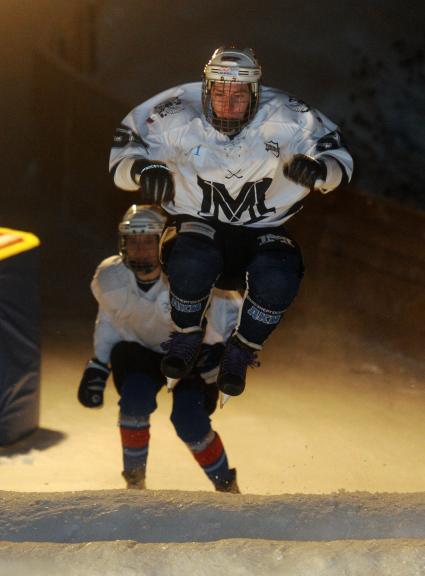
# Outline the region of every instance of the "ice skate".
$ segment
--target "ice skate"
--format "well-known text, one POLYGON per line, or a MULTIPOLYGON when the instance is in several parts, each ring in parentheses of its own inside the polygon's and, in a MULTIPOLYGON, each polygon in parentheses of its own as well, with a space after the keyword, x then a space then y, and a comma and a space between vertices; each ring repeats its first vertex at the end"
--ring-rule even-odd
POLYGON ((220 369, 217 381, 218 388, 222 392, 221 401, 223 406, 226 400, 225 396, 238 396, 244 391, 245 385, 246 373, 248 366, 254 367, 259 365, 256 359, 256 351, 252 348, 240 340, 237 335, 233 335, 227 342, 220 369))
POLYGON ((177 384, 179 380, 178 379, 170 378, 167 377, 167 391, 170 392, 174 389, 177 384))
POLYGON ((224 406, 228 401, 230 399, 230 395, 226 394, 225 394, 222 392, 220 392, 219 397, 219 403, 220 409, 224 407, 224 406))
POLYGON ((123 470, 122 475, 125 480, 127 484, 127 489, 132 489, 143 490, 146 488, 145 481, 145 468, 138 468, 140 469, 128 470, 129 471, 123 470))
POLYGON ((215 490, 219 492, 225 492, 235 494, 241 494, 237 483, 236 476, 236 469, 233 468, 229 470, 231 476, 227 481, 219 482, 215 483, 215 490))
POLYGON ((199 354, 204 335, 204 331, 199 328, 191 332, 176 332, 172 333, 170 339, 162 345, 166 353, 161 362, 161 371, 167 378, 174 379, 180 379, 187 375, 192 369, 195 364, 199 354))

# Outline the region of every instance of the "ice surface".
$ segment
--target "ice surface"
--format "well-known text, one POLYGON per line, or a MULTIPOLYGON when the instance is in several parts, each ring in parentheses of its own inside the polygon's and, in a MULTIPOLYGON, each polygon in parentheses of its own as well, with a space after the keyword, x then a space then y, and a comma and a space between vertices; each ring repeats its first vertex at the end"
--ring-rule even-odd
POLYGON ((176 436, 169 419, 171 395, 161 391, 152 421, 147 492, 122 491, 121 463, 117 417, 117 395, 109 383, 103 410, 91 411, 78 405, 75 395, 82 369, 91 353, 91 323, 57 323, 44 335, 41 428, 33 437, 0 450, 0 570, 0 576, 149 575, 230 575, 341 576, 425 576, 425 466, 423 455, 425 393, 423 373, 416 365, 363 342, 357 343, 337 334, 293 329, 277 333, 264 351, 262 368, 250 372, 246 392, 213 415, 213 424, 222 436, 231 464, 236 466, 243 495, 216 494, 181 441, 176 436))

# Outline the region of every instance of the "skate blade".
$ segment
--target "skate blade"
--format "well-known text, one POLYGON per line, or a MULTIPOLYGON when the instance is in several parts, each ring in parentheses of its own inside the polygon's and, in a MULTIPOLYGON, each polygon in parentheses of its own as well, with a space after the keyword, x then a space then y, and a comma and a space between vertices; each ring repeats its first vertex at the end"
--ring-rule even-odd
POLYGON ((167 388, 168 392, 171 392, 177 384, 179 380, 178 379, 168 378, 167 376, 167 388))
POLYGON ((222 409, 227 402, 230 398, 230 395, 226 394, 222 392, 220 392, 220 408, 222 409))

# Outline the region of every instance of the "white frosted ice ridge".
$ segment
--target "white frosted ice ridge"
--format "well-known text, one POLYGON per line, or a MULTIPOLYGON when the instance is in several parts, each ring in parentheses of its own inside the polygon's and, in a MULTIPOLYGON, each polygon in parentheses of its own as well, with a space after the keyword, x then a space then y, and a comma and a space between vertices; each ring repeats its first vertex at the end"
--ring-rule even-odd
POLYGON ((139 543, 184 542, 204 542, 235 538, 243 539, 324 541, 339 540, 360 540, 398 538, 425 538, 425 493, 399 494, 339 493, 324 495, 291 495, 269 496, 221 494, 202 492, 109 490, 53 493, 28 493, 0 492, 0 541, 75 543, 91 541, 131 540, 139 543))

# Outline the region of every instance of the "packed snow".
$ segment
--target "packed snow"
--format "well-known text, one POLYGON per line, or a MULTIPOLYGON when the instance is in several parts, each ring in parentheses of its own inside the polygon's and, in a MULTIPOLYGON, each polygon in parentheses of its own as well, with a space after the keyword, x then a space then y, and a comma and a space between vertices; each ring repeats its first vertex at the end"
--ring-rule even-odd
POLYGON ((0 574, 7 576, 118 576, 180 576, 184 575, 199 576, 222 576, 227 573, 233 576, 249 576, 253 575, 270 576, 423 576, 425 572, 425 545, 423 540, 390 540, 311 542, 288 542, 284 541, 235 539, 204 543, 185 543, 141 544, 127 541, 105 542, 89 542, 81 544, 26 544, 0 543, 0 574))
POLYGON ((257 496, 185 492, 151 491, 140 492, 117 490, 52 493, 0 493, 0 574, 27 575, 124 575, 171 575, 176 574, 217 575, 226 570, 231 575, 276 574, 308 576, 335 575, 385 575, 409 576, 425 574, 425 499, 423 494, 400 495, 390 494, 382 495, 358 494, 257 496))

